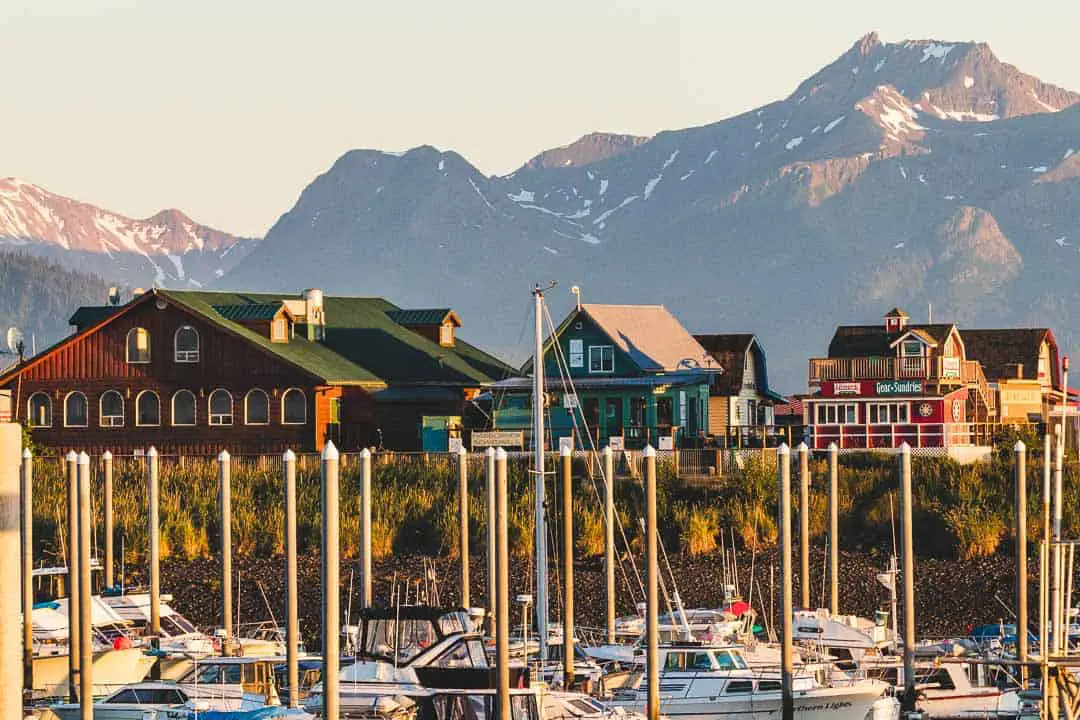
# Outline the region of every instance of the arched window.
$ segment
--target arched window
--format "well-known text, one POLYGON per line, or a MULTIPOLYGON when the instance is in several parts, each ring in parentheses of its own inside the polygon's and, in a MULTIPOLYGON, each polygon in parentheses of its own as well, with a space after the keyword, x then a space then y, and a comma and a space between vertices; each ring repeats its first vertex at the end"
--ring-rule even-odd
POLYGON ((74 391, 67 394, 64 401, 64 427, 87 427, 88 423, 88 406, 86 397, 82 392, 74 391))
POLYGON ((174 338, 174 360, 178 363, 198 363, 200 358, 199 336, 197 331, 192 326, 182 326, 176 332, 174 338))
POLYGON ((295 387, 286 391, 282 397, 282 424, 306 424, 307 414, 306 399, 303 392, 295 387))
POLYGON ((139 364, 149 363, 151 359, 150 340, 150 334, 146 329, 139 327, 128 330, 126 342, 126 360, 128 363, 139 364))
POLYGON ((195 426, 197 421, 196 399, 194 393, 189 390, 179 390, 172 396, 172 426, 195 426))
POLYGON ((244 402, 244 412, 245 424, 250 425, 264 425, 269 424, 269 398, 265 391, 256 388, 251 390, 246 394, 244 402))
POLYGON ((137 395, 136 402, 136 426, 160 426, 160 401, 156 392, 149 390, 144 390, 137 395))
POLYGON ((227 390, 221 389, 217 389, 211 393, 208 400, 209 416, 209 425, 233 425, 233 399, 231 395, 227 390))
POLYGON ((36 427, 40 428, 51 427, 52 423, 51 411, 52 413, 51 401, 48 395, 42 392, 35 392, 28 398, 28 419, 30 427, 36 427))
POLYGON ((124 400, 121 394, 115 390, 109 390, 102 394, 99 404, 99 425, 102 427, 122 427, 124 424, 124 400))

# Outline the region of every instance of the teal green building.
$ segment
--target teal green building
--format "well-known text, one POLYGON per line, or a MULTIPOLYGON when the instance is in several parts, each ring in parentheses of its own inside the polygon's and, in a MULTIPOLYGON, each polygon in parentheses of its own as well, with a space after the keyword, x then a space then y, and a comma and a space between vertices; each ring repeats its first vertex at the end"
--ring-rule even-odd
MULTIPOLYGON (((699 444, 709 433, 709 389, 721 371, 710 355, 664 306, 656 305, 613 305, 581 304, 567 316, 544 345, 544 361, 547 446, 557 448, 560 438, 573 437, 578 449, 600 448, 609 444, 616 448, 638 449, 649 443, 661 449, 699 444)), ((501 430, 523 430, 532 444, 532 360, 521 369, 523 377, 506 379, 491 387, 494 426, 501 430)))

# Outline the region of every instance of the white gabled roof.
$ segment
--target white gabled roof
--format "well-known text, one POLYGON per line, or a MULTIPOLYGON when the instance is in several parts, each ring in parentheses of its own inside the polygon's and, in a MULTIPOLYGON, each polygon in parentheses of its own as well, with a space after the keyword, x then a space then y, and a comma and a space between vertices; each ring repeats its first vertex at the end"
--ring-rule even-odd
POLYGON ((582 308, 601 330, 643 370, 672 372, 704 366, 708 353, 663 305, 615 305, 583 304, 582 308))

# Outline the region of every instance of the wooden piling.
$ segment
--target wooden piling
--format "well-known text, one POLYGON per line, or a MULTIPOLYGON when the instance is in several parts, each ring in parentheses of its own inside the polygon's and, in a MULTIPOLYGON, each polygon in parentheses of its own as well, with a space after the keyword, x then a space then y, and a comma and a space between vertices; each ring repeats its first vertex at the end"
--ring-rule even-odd
POLYGON ((115 584, 114 565, 114 523, 113 500, 113 457, 111 452, 107 450, 101 456, 103 479, 103 540, 104 586, 111 589, 115 584))
POLYGON ((496 481, 495 525, 496 529, 496 646, 497 708, 496 720, 512 720, 512 715, 509 688, 510 683, 509 670, 509 637, 510 631, 509 608, 509 564, 507 480, 507 456, 504 449, 499 448, 495 451, 496 481))
MULTIPOLYGON (((160 499, 158 453, 152 445, 146 453, 148 492, 148 520, 150 599, 150 631, 152 648, 156 651, 160 646, 160 532, 159 511, 160 499)), ((152 667, 151 676, 155 680, 160 679, 160 661, 152 667)))
POLYGON ((79 606, 79 622, 77 628, 69 628, 69 633, 79 632, 79 692, 80 720, 93 720, 94 711, 93 682, 92 596, 90 559, 91 551, 91 528, 92 510, 90 496, 90 457, 84 452, 80 452, 77 463, 78 505, 78 545, 79 565, 78 584, 79 606))
POLYGON ((574 663, 574 579, 572 465, 572 454, 569 446, 561 446, 560 453, 562 484, 563 575, 564 585, 563 624, 563 663, 564 687, 568 689, 572 687, 575 678, 574 663))
POLYGON ((32 506, 33 488, 33 458, 31 450, 27 448, 22 451, 20 484, 21 524, 20 538, 21 544, 21 593, 23 668, 23 689, 28 698, 33 688, 33 658, 32 611, 34 602, 33 583, 33 510, 32 506))
POLYGON ((1021 686, 1026 688, 1028 673, 1028 602, 1027 559, 1026 446, 1019 440, 1014 447, 1014 476, 1016 527, 1016 565, 1017 575, 1016 582, 1017 604, 1017 644, 1018 660, 1021 664, 1021 686))
POLYGON ((911 447, 906 442, 901 445, 899 459, 902 523, 903 597, 904 629, 904 690, 901 700, 902 710, 906 712, 914 712, 916 708, 915 669, 914 661, 915 645, 915 617, 913 523, 911 466, 911 447))
POLYGON ((78 635, 75 631, 79 618, 79 610, 77 580, 79 574, 78 559, 78 515, 77 454, 72 450, 65 456, 67 477, 67 495, 68 505, 67 520, 68 528, 65 552, 67 560, 68 630, 68 666, 69 670, 68 687, 69 703, 78 702, 78 677, 80 652, 78 635))
POLYGON ((614 481, 614 471, 613 452, 611 446, 606 446, 603 451, 605 518, 605 560, 606 582, 606 620, 607 640, 608 644, 615 644, 615 619, 616 613, 615 594, 616 590, 615 577, 615 544, 614 481))
POLYGON ((360 451, 360 492, 361 572, 361 591, 360 596, 362 608, 372 608, 373 601, 372 550, 372 513, 371 454, 369 449, 365 448, 360 451))
POLYGON ((801 442, 797 449, 799 464, 799 478, 800 494, 799 498, 800 546, 800 577, 801 607, 808 610, 811 606, 811 596, 809 542, 809 493, 810 483, 808 459, 808 447, 805 442, 801 442))
POLYGON ((642 454, 645 465, 646 537, 647 603, 646 629, 647 651, 647 720, 660 720, 659 672, 659 641, 658 618, 659 611, 658 580, 659 576, 657 535, 658 531, 656 500, 657 490, 656 467, 656 450, 650 445, 646 445, 642 454))
POLYGON ((458 490, 459 532, 460 579, 461 591, 461 605, 468 610, 470 606, 469 547, 468 485, 468 453, 462 445, 458 451, 458 473, 459 477, 458 490))
POLYGON ((793 657, 793 640, 792 547, 790 468, 790 448, 783 442, 778 449, 777 456, 778 491, 780 506, 780 523, 779 534, 782 575, 782 617, 781 680, 782 702, 782 720, 794 720, 793 687, 794 666, 793 657))
POLYGON ((224 637, 222 643, 222 654, 227 656, 232 654, 235 634, 233 623, 232 567, 231 498, 231 457, 227 450, 222 450, 217 459, 218 467, 218 475, 220 530, 222 609, 223 616, 222 627, 224 631, 224 637))
POLYGON ((839 526, 838 520, 839 510, 838 477, 838 447, 834 441, 828 448, 829 478, 829 546, 830 614, 834 617, 839 614, 839 526))
POLYGON ((327 441, 322 454, 322 549, 322 589, 323 709, 323 717, 327 720, 339 720, 340 612, 340 561, 339 452, 331 441, 327 441))
POLYGON ((19 583, 14 580, 21 572, 20 568, 24 554, 20 552, 21 532, 20 466, 26 466, 22 451, 21 427, 16 423, 0 423, 0 578, 5 579, 0 585, 0 720, 23 720, 22 678, 23 660, 20 650, 21 605, 22 601, 19 583))
POLYGON ((296 488, 296 456, 290 448, 283 455, 285 507, 286 593, 286 641, 287 679, 289 691, 288 708, 299 708, 299 677, 298 656, 299 634, 298 616, 297 511, 296 488))
POLYGON ((495 631, 497 608, 497 596, 496 561, 497 551, 496 508, 497 502, 496 453, 494 448, 488 447, 485 454, 487 519, 486 526, 487 545, 486 550, 487 572, 487 616, 486 631, 489 636, 495 636, 495 631))

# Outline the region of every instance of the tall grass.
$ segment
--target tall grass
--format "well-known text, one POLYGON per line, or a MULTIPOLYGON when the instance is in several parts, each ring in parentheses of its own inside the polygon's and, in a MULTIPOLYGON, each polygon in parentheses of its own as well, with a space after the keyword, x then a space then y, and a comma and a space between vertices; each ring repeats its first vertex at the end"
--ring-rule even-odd
MULTIPOLYGON (((964 467, 945 459, 914 458, 913 466, 917 523, 917 550, 923 555, 972 558, 997 553, 1013 531, 1011 454, 999 451, 989 463, 964 467)), ((681 484, 670 463, 658 466, 658 509, 662 540, 670 551, 698 555, 715 552, 719 538, 734 534, 747 549, 766 549, 776 544, 777 472, 773 460, 758 458, 707 486, 681 484)), ((457 458, 435 456, 379 456, 372 465, 372 552, 378 559, 405 552, 455 556, 459 549, 457 458)), ((219 552, 218 471, 214 458, 160 458, 162 557, 197 558, 219 552)), ((839 477, 841 540, 849 548, 888 548, 893 542, 897 464, 895 456, 860 454, 842 456, 839 477)), ((279 458, 233 458, 231 480, 234 550, 255 557, 283 552, 283 488, 279 458)), ((37 561, 65 560, 66 486, 63 459, 45 457, 35 461, 34 532, 37 561)), ((128 563, 145 558, 147 538, 146 466, 140 458, 118 458, 114 464, 114 511, 117 552, 122 542, 128 563)), ((597 468, 576 460, 574 470, 575 551, 582 557, 603 553, 605 532, 601 503, 602 481, 589 473, 597 468)), ((532 556, 534 539, 532 475, 524 457, 512 457, 508 463, 509 537, 512 553, 521 560, 532 556)), ((303 552, 319 551, 321 519, 318 459, 304 457, 297 470, 299 548, 303 552)), ((359 554, 360 464, 349 456, 341 468, 342 552, 347 559, 359 554)), ((632 553, 641 553, 643 502, 640 472, 617 478, 615 492, 617 514, 632 553)), ((483 554, 488 518, 482 458, 470 458, 468 533, 474 554, 483 554)), ((822 458, 811 462, 810 526, 816 540, 827 531, 827 467, 822 458)), ((1042 446, 1028 438, 1028 448, 1036 448, 1029 460, 1029 530, 1037 535, 1042 446)), ((1066 465, 1064 514, 1067 528, 1080 526, 1080 499, 1074 463, 1066 465)), ((93 457, 95 524, 99 537, 102 520, 100 463, 93 457)), ((551 523, 559 522, 557 485, 550 479, 547 494, 551 523)), ((1009 448, 1017 437, 1007 435, 1000 442, 1009 448)), ((626 550, 617 531, 620 554, 626 550)))

